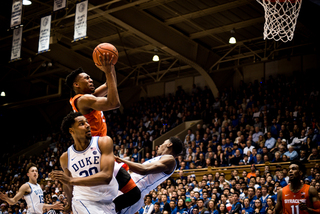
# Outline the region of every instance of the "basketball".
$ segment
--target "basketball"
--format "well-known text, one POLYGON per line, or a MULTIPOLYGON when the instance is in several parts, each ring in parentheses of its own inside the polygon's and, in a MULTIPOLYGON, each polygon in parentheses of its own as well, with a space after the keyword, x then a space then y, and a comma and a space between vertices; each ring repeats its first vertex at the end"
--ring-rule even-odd
POLYGON ((103 56, 103 54, 104 52, 107 57, 107 53, 109 53, 109 61, 113 55, 114 57, 112 63, 114 66, 117 62, 118 58, 118 51, 115 46, 109 43, 102 43, 98 45, 97 45, 94 50, 92 56, 93 56, 93 60, 96 65, 101 66, 100 60, 99 59, 99 55, 103 56))

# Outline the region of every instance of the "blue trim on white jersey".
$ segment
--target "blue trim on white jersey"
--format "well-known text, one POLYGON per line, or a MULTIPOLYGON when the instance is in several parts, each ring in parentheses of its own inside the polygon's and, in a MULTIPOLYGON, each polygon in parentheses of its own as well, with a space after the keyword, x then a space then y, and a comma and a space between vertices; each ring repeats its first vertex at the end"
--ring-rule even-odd
POLYGON ((153 184, 160 180, 169 175, 166 175, 162 177, 155 181, 153 181, 155 182, 147 186, 142 190, 141 191, 140 189, 141 193, 146 190, 147 190, 147 188, 153 185, 155 185, 153 184))
POLYGON ((31 189, 31 191, 29 195, 28 196, 30 197, 32 205, 33 208, 35 213, 36 213, 33 201, 31 195, 30 195, 33 191, 31 186, 29 182, 27 182, 31 189))
POLYGON ((78 212, 75 208, 75 207, 72 203, 72 208, 73 206, 72 211, 74 210, 77 214, 78 214, 78 212))
POLYGON ((136 182, 135 183, 137 184, 143 179, 148 175, 146 175, 141 178, 136 182))
MULTIPOLYGON (((67 169, 71 168, 70 167, 70 165, 69 165, 71 161, 70 160, 71 156, 70 158, 70 151, 69 153, 70 148, 68 148, 67 151, 68 158, 67 169)), ((63 169, 63 171, 64 171, 64 170, 63 169)))
POLYGON ((71 147, 75 153, 76 153, 80 154, 85 152, 91 147, 93 140, 95 137, 92 137, 90 143, 86 149, 82 151, 77 151, 74 147, 74 145, 71 146, 71 147))
POLYGON ((100 148, 99 149, 99 145, 98 141, 100 136, 98 136, 97 143, 97 151, 101 154, 102 154, 100 148))
POLYGON ((90 213, 86 206, 79 200, 79 201, 85 208, 89 214, 90 214, 90 213))
POLYGON ((31 190, 32 191, 28 194, 23 196, 29 196, 32 192, 33 191, 31 186, 29 182, 26 183, 29 185, 29 186, 31 190))

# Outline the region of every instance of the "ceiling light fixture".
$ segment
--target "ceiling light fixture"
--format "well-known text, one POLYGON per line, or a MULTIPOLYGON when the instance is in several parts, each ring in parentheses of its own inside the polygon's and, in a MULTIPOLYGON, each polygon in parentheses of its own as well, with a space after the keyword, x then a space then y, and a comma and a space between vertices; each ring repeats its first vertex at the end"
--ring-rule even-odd
POLYGON ((3 97, 7 96, 6 95, 4 91, 2 91, 0 96, 3 97))
POLYGON ((236 38, 234 37, 235 31, 235 29, 233 29, 229 32, 231 33, 231 38, 230 36, 229 43, 232 44, 236 44, 236 38))
POLYGON ((23 5, 31 5, 33 3, 29 0, 23 0, 23 5))
POLYGON ((152 59, 154 62, 158 62, 159 60, 159 56, 155 53, 159 51, 156 49, 154 49, 155 54, 152 59))

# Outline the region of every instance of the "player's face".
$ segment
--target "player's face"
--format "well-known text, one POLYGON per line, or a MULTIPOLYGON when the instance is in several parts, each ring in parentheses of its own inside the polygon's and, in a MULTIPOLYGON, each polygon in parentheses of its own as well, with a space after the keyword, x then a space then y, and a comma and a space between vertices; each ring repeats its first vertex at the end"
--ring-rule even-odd
POLYGON ((91 128, 87 120, 84 116, 79 116, 75 118, 75 122, 71 128, 72 132, 76 138, 82 138, 91 139, 92 135, 91 134, 91 128))
POLYGON ((28 174, 27 174, 29 178, 33 180, 37 180, 38 178, 38 174, 39 176, 37 167, 31 167, 28 172, 28 174))
POLYGON ((157 154, 158 155, 164 154, 163 153, 170 143, 171 143, 169 139, 167 140, 162 144, 158 147, 157 154))
POLYGON ((85 94, 89 94, 94 93, 95 89, 93 82, 93 81, 88 74, 84 73, 80 73, 78 76, 78 80, 77 82, 79 85, 81 92, 85 94))
POLYGON ((300 173, 299 166, 295 164, 291 164, 289 167, 289 179, 290 181, 293 180, 299 179, 300 181, 300 173))

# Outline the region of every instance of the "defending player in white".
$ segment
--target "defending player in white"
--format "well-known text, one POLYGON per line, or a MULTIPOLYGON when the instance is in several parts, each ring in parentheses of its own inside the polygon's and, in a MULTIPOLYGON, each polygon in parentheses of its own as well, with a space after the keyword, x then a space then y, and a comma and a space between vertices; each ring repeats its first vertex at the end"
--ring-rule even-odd
POLYGON ((63 131, 70 133, 74 141, 74 145, 70 146, 67 151, 60 158, 60 163, 64 173, 60 173, 54 170, 51 174, 51 178, 60 180, 64 185, 64 189, 69 199, 73 194, 72 203, 71 201, 73 213, 81 214, 96 213, 94 214, 111 213, 116 213, 114 203, 111 201, 118 195, 118 184, 114 177, 113 172, 115 160, 113 154, 113 144, 110 137, 92 137, 90 126, 86 118, 80 113, 71 112, 64 119, 61 126, 63 131))
POLYGON ((183 148, 183 145, 180 139, 175 137, 170 137, 172 138, 166 140, 164 143, 159 146, 157 153, 158 156, 147 161, 142 164, 129 161, 121 159, 116 157, 117 162, 123 162, 127 164, 132 172, 131 175, 132 178, 137 185, 141 192, 141 197, 138 202, 131 206, 121 210, 121 214, 132 214, 138 211, 144 204, 144 198, 150 191, 154 189, 164 181, 171 176, 176 168, 176 164, 175 157, 181 153, 183 148))
POLYGON ((23 196, 27 203, 27 213, 34 214, 42 214, 44 209, 64 210, 63 209, 63 204, 59 203, 53 204, 54 205, 46 204, 44 202, 43 192, 40 186, 37 182, 38 176, 39 176, 38 171, 38 170, 35 164, 31 163, 29 163, 26 168, 27 174, 29 178, 29 182, 28 182, 24 184, 20 187, 18 192, 13 198, 9 198, 7 195, 0 192, 0 199, 6 201, 9 205, 13 205, 17 203, 23 196))

